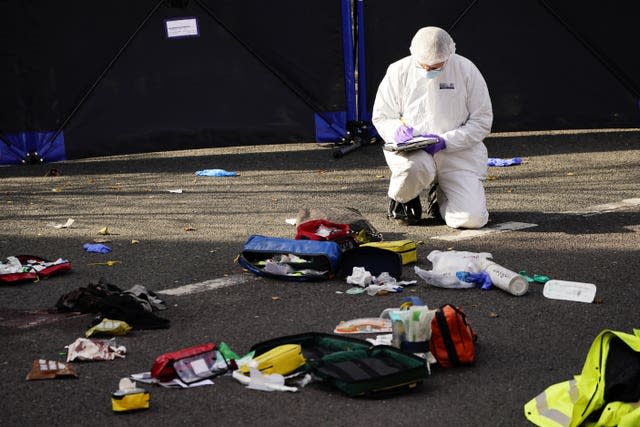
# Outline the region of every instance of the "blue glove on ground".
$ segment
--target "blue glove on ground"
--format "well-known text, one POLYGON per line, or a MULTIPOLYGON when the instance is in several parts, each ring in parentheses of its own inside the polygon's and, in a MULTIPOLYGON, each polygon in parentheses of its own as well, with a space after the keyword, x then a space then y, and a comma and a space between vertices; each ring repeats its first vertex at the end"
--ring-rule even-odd
POLYGON ((111 248, 105 245, 101 244, 97 244, 85 243, 83 246, 86 252, 107 253, 111 252, 112 250, 111 248))
POLYGON ((460 280, 464 282, 473 283, 478 287, 484 290, 492 289, 491 288, 493 284, 487 272, 481 272, 475 273, 463 271, 458 271, 460 272, 456 272, 456 277, 460 280))
POLYGON ((488 166, 503 167, 515 165, 518 165, 522 163, 522 159, 519 157, 515 157, 510 159, 492 158, 488 158, 488 163, 487 161, 488 166))
POLYGON ((405 125, 401 125, 395 132, 394 137, 394 142, 398 143, 402 143, 407 141, 412 138, 413 138, 413 128, 405 125))
POLYGON ((233 171, 227 171, 223 169, 206 169, 204 170, 199 170, 194 173, 198 176, 221 177, 234 176, 238 176, 237 172, 233 171))
POLYGON ((446 148, 446 144, 444 139, 438 135, 434 134, 428 134, 423 136, 428 137, 433 137, 438 139, 438 142, 434 144, 427 146, 429 147, 424 148, 425 151, 432 155, 446 148))

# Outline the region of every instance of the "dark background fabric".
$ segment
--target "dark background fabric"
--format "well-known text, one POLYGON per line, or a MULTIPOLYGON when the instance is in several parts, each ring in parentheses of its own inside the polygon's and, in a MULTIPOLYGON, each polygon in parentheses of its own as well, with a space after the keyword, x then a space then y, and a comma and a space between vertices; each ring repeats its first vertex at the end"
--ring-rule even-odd
MULTIPOLYGON (((223 146, 315 141, 318 116, 322 126, 335 121, 346 108, 341 0, 302 1, 156 0, 93 2, 66 0, 58 2, 4 0, 0 2, 0 92, 4 98, 0 108, 0 136, 32 132, 62 133, 67 158, 223 146), (200 36, 175 39, 166 38, 165 19, 197 17, 200 36)), ((627 0, 606 8, 586 2, 549 0, 519 2, 454 0, 445 3, 422 0, 368 0, 363 3, 365 20, 358 25, 364 33, 365 69, 361 74, 360 95, 366 99, 367 109, 359 114, 365 118, 373 105, 376 89, 389 63, 408 54, 409 41, 418 28, 432 24, 450 30, 460 53, 476 63, 488 82, 495 113, 493 131, 619 127, 638 127, 639 120, 640 57, 634 54, 634 20, 640 10, 640 3, 627 0)))
POLYGON ((638 103, 640 96, 640 58, 635 53, 635 18, 640 12, 640 3, 631 1, 616 2, 615 7, 605 7, 600 3, 556 0, 515 2, 502 0, 488 2, 465 0, 434 2, 426 0, 399 0, 392 3, 384 0, 367 0, 364 4, 367 83, 367 104, 372 107, 377 87, 389 63, 408 55, 410 42, 418 28, 426 26, 439 26, 450 32, 456 44, 457 52, 473 61, 482 72, 488 85, 494 109, 493 131, 518 131, 623 127, 637 127, 640 122, 638 103))

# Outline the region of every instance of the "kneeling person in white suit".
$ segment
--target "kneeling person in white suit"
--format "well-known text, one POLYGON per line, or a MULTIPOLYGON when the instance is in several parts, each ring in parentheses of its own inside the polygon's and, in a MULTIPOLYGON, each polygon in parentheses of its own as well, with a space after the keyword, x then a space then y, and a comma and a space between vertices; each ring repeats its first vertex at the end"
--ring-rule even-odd
POLYGON ((388 192, 389 202, 388 216, 412 225, 420 223, 422 208, 419 196, 422 191, 438 186, 434 215, 442 217, 448 226, 455 228, 480 228, 487 224, 488 216, 483 181, 486 177, 488 155, 483 140, 490 132, 493 119, 492 106, 486 82, 477 67, 468 59, 455 53, 455 44, 447 32, 437 27, 425 27, 417 31, 410 45, 410 55, 391 64, 379 86, 374 103, 372 121, 383 141, 401 143, 419 135, 435 137, 439 142, 426 148, 408 152, 383 151, 391 173, 388 192))

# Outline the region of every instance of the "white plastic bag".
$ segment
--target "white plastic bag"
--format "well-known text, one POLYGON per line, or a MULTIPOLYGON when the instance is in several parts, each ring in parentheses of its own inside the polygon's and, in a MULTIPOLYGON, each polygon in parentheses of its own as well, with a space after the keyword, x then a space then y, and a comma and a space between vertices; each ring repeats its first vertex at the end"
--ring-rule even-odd
POLYGON ((474 283, 462 281, 457 278, 456 273, 460 271, 472 272, 476 273, 481 271, 482 261, 493 257, 490 253, 483 252, 479 253, 463 251, 445 251, 433 250, 426 258, 432 262, 432 270, 424 270, 417 266, 414 267, 416 275, 417 275, 431 285, 444 288, 464 289, 477 287, 474 283))

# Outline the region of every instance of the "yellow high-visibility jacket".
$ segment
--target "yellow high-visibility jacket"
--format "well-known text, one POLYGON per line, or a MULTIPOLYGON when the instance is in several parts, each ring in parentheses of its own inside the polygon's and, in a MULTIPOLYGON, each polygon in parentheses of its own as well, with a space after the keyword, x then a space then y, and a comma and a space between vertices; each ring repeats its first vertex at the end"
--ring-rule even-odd
POLYGON ((524 415, 530 422, 542 427, 572 427, 580 425, 592 427, 608 426, 635 427, 640 426, 640 329, 634 329, 634 335, 612 330, 603 330, 592 343, 580 375, 575 375, 574 379, 552 385, 543 392, 524 405, 524 415))

